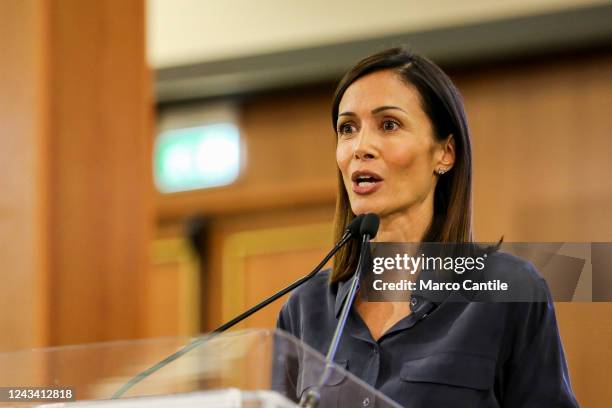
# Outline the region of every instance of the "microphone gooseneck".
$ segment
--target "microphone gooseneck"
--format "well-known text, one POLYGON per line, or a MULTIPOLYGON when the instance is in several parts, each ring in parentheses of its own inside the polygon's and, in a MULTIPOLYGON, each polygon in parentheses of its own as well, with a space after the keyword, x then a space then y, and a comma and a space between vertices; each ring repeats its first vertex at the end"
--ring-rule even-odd
POLYGON ((327 381, 331 370, 334 359, 346 322, 351 307, 354 301, 355 296, 358 290, 363 264, 369 241, 376 236, 380 223, 380 219, 378 215, 370 213, 364 215, 359 231, 362 238, 361 243, 360 252, 356 269, 347 295, 342 308, 340 316, 325 359, 325 368, 318 383, 307 392, 301 399, 299 406, 303 408, 316 408, 320 400, 320 391, 327 381))
POLYGON ((120 388, 112 395, 111 399, 115 399, 119 398, 135 385, 165 366, 217 335, 237 324, 274 301, 308 281, 318 273, 338 250, 354 237, 359 236, 362 229, 362 223, 366 218, 363 214, 354 218, 347 227, 341 239, 319 264, 315 268, 313 271, 289 285, 253 307, 213 330, 209 336, 197 338, 180 349, 162 360, 133 377, 120 388))

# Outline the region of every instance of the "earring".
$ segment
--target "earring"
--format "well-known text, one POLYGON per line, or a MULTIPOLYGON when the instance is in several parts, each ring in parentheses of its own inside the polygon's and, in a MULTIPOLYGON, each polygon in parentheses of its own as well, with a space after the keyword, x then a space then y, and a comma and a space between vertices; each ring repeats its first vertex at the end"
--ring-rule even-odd
POLYGON ((441 168, 437 170, 437 174, 440 176, 446 173, 447 170, 443 168, 441 168))

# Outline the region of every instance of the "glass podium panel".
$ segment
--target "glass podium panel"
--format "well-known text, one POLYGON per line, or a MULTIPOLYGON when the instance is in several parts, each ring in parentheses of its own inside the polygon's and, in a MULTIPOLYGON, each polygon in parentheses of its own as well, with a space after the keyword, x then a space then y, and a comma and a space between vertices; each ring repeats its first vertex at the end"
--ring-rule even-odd
POLYGON ((180 406, 185 407, 295 407, 302 395, 315 387, 325 374, 325 384, 320 389, 320 407, 338 407, 361 406, 367 400, 369 407, 399 407, 394 402, 336 364, 326 366, 323 356, 289 334, 275 330, 247 330, 190 338, 181 337, 117 342, 28 350, 0 354, 0 406, 34 406, 57 407, 61 406, 132 407, 180 406))

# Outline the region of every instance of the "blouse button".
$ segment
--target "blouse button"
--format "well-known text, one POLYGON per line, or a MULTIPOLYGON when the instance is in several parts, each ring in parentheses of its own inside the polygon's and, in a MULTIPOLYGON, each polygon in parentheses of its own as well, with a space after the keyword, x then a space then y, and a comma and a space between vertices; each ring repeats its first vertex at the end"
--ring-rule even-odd
POLYGON ((362 402, 362 406, 365 407, 369 406, 370 402, 370 398, 368 397, 366 397, 362 402))
POLYGON ((413 308, 414 307, 418 304, 418 299, 416 297, 412 296, 410 300, 410 304, 413 308))

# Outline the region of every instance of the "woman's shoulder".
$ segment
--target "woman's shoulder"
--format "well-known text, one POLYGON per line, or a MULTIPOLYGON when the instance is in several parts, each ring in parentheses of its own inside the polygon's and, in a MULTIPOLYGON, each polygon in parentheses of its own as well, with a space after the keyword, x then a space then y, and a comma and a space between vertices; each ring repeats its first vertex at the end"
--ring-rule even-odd
POLYGON ((498 294, 502 299, 510 301, 547 301, 549 298, 549 290, 546 282, 536 267, 531 262, 520 257, 500 250, 487 254, 487 258, 485 262, 485 268, 481 279, 484 281, 496 281, 507 284, 507 290, 498 294))
POLYGON ((519 275, 523 278, 536 280, 543 279, 535 266, 529 261, 510 253, 497 250, 486 255, 487 258, 486 263, 487 270, 491 272, 508 273, 513 273, 519 275))

